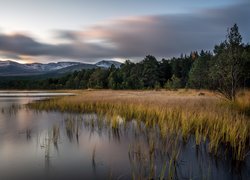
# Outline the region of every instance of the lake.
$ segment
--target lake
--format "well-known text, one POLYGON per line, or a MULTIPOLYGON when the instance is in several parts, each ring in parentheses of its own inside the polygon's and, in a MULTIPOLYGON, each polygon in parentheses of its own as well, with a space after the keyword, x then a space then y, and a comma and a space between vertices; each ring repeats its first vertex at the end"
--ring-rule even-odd
POLYGON ((38 111, 27 108, 25 104, 34 101, 56 96, 74 95, 73 94, 63 93, 55 93, 39 91, 0 91, 0 180, 11 179, 132 179, 159 178, 188 179, 249 179, 250 175, 250 159, 247 155, 245 162, 235 162, 231 157, 230 152, 226 152, 225 147, 221 147, 221 154, 213 155, 208 152, 208 142, 196 147, 195 139, 191 137, 186 141, 178 134, 162 137, 157 126, 149 127, 138 120, 125 121, 122 117, 118 116, 118 124, 112 125, 111 120, 107 117, 101 117, 95 114, 62 113, 55 111, 38 111))

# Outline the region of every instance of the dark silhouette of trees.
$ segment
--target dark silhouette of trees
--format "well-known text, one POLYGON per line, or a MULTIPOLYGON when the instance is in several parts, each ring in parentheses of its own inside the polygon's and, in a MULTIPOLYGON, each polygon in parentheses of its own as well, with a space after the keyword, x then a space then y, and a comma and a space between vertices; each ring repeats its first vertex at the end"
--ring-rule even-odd
POLYGON ((158 81, 159 83, 159 63, 154 56, 148 55, 144 60, 139 63, 142 65, 142 70, 141 79, 145 88, 153 88, 158 81))
POLYGON ((158 71, 159 77, 159 82, 161 87, 163 87, 166 82, 171 78, 172 74, 172 68, 170 64, 170 62, 171 61, 164 59, 163 58, 161 62, 159 62, 159 73, 158 71))
POLYGON ((218 45, 215 45, 213 53, 206 51, 196 52, 195 50, 188 55, 183 55, 169 59, 163 59, 159 62, 154 56, 150 55, 146 56, 143 60, 137 63, 134 63, 128 60, 123 63, 119 69, 114 66, 107 68, 85 69, 68 74, 61 77, 53 78, 37 78, 33 77, 25 78, 18 77, 0 78, 0 88, 5 89, 85 89, 89 88, 110 89, 154 89, 165 88, 169 89, 188 88, 203 89, 201 88, 216 90, 220 91, 225 97, 231 100, 235 100, 238 89, 248 87, 250 87, 250 44, 242 44, 242 38, 236 24, 228 31, 226 40, 218 45))
POLYGON ((210 52, 205 52, 202 50, 199 56, 194 62, 190 71, 189 74, 188 86, 192 88, 196 88, 199 89, 204 88, 208 88, 210 87, 209 82, 209 68, 212 55, 210 52))

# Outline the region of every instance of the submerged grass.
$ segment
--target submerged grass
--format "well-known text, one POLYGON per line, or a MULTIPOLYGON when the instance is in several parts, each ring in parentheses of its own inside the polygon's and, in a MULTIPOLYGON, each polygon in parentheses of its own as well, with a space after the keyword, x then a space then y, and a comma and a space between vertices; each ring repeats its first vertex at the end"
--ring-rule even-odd
POLYGON ((250 92, 241 93, 238 97, 234 105, 230 106, 223 104, 221 98, 210 92, 206 91, 204 96, 199 96, 200 91, 181 90, 172 92, 168 91, 115 91, 108 90, 104 91, 77 91, 78 95, 69 97, 57 98, 31 103, 28 106, 37 110, 55 110, 71 112, 90 113, 97 113, 97 114, 111 117, 111 124, 114 129, 119 128, 119 119, 118 115, 127 120, 135 119, 143 122, 148 126, 158 125, 162 135, 164 138, 168 134, 181 132, 183 139, 188 139, 192 134, 195 135, 197 146, 203 141, 209 139, 209 151, 215 154, 217 153, 220 145, 223 144, 232 149, 234 159, 239 160, 244 160, 246 155, 249 150, 250 142, 250 122, 248 114, 250 105, 250 92))

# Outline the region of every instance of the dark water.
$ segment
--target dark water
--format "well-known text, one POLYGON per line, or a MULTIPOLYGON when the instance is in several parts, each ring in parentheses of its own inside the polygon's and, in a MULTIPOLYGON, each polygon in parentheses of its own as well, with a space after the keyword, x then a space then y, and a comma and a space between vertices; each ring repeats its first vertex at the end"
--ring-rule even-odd
POLYGON ((40 97, 0 97, 0 180, 19 179, 88 179, 144 179, 152 178, 156 179, 161 177, 179 179, 249 179, 250 175, 250 161, 248 156, 245 162, 237 163, 231 159, 230 153, 216 156, 209 154, 207 142, 197 148, 192 137, 187 142, 183 142, 182 138, 177 135, 172 135, 165 137, 160 136, 158 127, 146 127, 143 123, 133 120, 126 122, 120 117, 118 117, 118 125, 115 126, 110 123, 110 119, 99 117, 94 114, 74 114, 55 112, 37 112, 21 106, 34 100, 42 99, 40 97))

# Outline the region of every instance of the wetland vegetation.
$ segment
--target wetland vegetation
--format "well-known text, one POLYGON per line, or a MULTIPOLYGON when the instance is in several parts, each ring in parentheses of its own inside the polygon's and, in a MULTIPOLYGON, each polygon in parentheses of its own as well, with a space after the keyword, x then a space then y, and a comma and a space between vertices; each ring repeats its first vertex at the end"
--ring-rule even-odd
POLYGON ((1 111, 0 116, 0 139, 2 143, 0 147, 0 159, 2 163, 0 167, 0 177, 4 179, 37 178, 66 179, 70 178, 77 179, 85 178, 124 179, 224 179, 232 178, 237 179, 248 179, 250 166, 249 151, 249 117, 245 112, 249 105, 249 91, 242 92, 237 96, 238 105, 233 105, 220 96, 209 91, 198 91, 181 89, 177 91, 122 91, 104 90, 72 91, 76 96, 55 97, 50 99, 30 97, 0 98, 1 111), (10 168, 14 168, 13 163, 15 164, 15 174, 11 173, 10 168), (247 103, 241 103, 241 99, 247 99, 247 103), (12 156, 6 155, 11 150, 12 156))
POLYGON ((250 173, 250 91, 246 88, 250 87, 249 69, 250 45, 243 43, 236 24, 228 32, 226 40, 220 44, 215 46, 213 53, 207 51, 193 52, 188 56, 159 61, 153 56, 149 55, 140 62, 134 63, 127 61, 118 68, 114 67, 83 70, 58 78, 18 80, 12 77, 10 81, 4 79, 0 81, 0 88, 41 89, 82 89, 80 90, 56 90, 50 93, 37 91, 26 91, 0 92, 0 141, 0 162, 0 179, 23 179, 32 178, 70 179, 95 178, 111 179, 249 179, 250 173), (15 168, 16 175, 10 172, 11 168, 15 168))
POLYGON ((79 91, 77 96, 71 97, 56 98, 35 102, 28 105, 28 107, 38 110, 69 112, 73 113, 94 113, 107 119, 112 129, 119 131, 119 126, 121 119, 128 122, 134 120, 140 124, 142 122, 147 127, 154 128, 158 128, 161 138, 172 136, 181 137, 183 142, 188 142, 190 138, 194 138, 196 146, 207 143, 209 153, 218 156, 223 156, 228 152, 235 161, 244 161, 249 154, 249 147, 250 125, 249 116, 250 96, 249 91, 244 91, 239 94, 234 104, 211 92, 207 91, 203 91, 202 97, 199 91, 188 90, 168 91, 105 91, 100 90, 98 91, 92 90, 90 91, 79 91))

